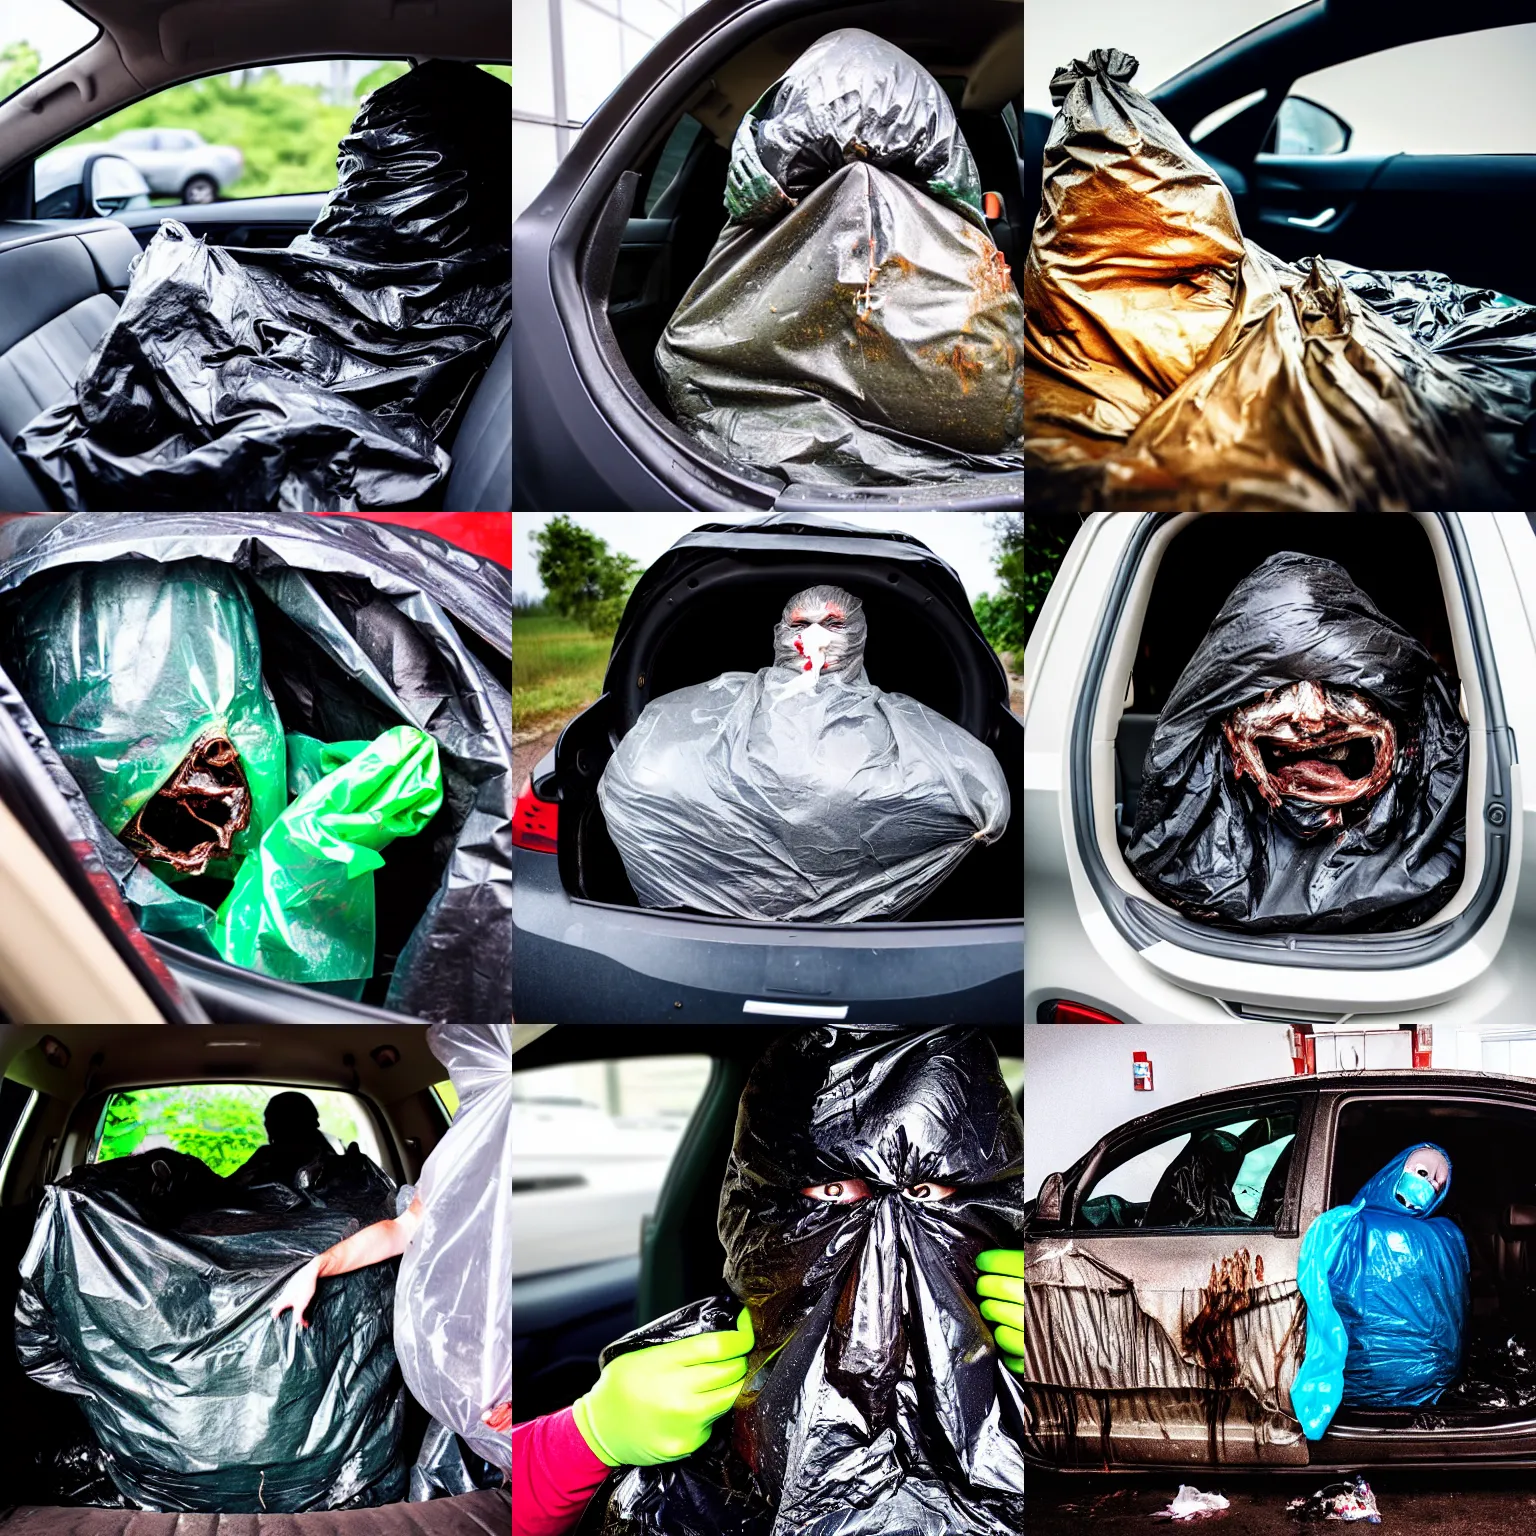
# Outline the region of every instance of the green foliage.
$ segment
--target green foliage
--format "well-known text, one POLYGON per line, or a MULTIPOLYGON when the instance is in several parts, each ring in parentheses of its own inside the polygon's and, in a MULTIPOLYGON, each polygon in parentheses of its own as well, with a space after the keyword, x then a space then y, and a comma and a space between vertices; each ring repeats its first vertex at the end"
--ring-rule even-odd
POLYGON ((518 731, 568 716, 598 698, 610 653, 609 640, 595 637, 585 625, 553 614, 525 615, 514 613, 512 621, 513 641, 513 724, 518 731))
MULTIPOLYGON (((197 1157, 218 1174, 227 1175, 242 1165, 256 1149, 267 1142, 262 1114, 269 1099, 282 1089, 264 1086, 208 1084, 153 1088, 113 1094, 108 1103, 96 1160, 102 1162, 136 1153, 146 1141, 197 1157)), ((322 1090, 307 1090, 319 1109, 321 1128, 344 1145, 359 1138, 356 1120, 345 1096, 322 1090)))
POLYGON ((1077 514, 1031 515, 1024 523, 1022 585, 1024 616, 1023 636, 1027 642, 1057 572, 1082 521, 1077 514))
POLYGON ((0 49, 0 102, 9 97, 36 77, 40 69, 40 57, 36 48, 26 41, 15 41, 0 49))
POLYGON ((1021 656, 1026 632, 1026 612, 1024 568, 1025 529, 1022 513, 999 514, 992 526, 995 542, 994 566, 1002 587, 996 595, 982 594, 973 605, 973 610, 984 635, 995 651, 1021 656))
POLYGON ((610 552, 606 542, 562 513, 533 535, 540 578, 547 591, 549 604, 557 613, 586 625, 594 636, 613 636, 628 596, 640 574, 639 564, 629 556, 610 552))

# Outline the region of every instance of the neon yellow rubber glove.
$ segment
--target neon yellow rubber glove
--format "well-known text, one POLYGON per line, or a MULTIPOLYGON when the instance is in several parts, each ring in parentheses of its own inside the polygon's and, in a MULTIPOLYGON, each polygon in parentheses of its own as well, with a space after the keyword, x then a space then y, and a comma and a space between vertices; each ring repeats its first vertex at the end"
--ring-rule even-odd
POLYGON ((572 1406, 575 1422, 589 1448, 607 1465, 650 1465, 685 1458, 706 1442, 713 1421, 732 1408, 747 1372, 747 1358, 755 1343, 749 1311, 742 1309, 735 1330, 706 1333, 631 1352, 609 1362, 595 1386, 572 1406))
POLYGON ((980 1253, 976 1262, 981 1275, 977 1283, 981 1316, 994 1325, 994 1334, 1003 1364, 1018 1376, 1024 1374, 1024 1250, 994 1249, 980 1253))

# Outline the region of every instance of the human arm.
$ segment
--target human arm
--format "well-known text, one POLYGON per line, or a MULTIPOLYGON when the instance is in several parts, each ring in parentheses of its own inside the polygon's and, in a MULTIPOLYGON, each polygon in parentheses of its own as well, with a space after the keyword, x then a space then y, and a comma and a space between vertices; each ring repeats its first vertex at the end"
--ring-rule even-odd
POLYGON ((276 1319, 291 1306, 300 1325, 307 1328, 304 1315, 314 1294, 319 1278, 346 1273, 400 1256, 408 1246, 420 1222, 424 1210, 417 1196, 400 1216, 372 1224, 338 1243, 309 1261, 290 1278, 271 1306, 271 1316, 276 1319))
POLYGON ((611 1470, 590 1448, 575 1424, 572 1410, 567 1409, 512 1427, 513 1536, 564 1536, 574 1527, 595 1491, 611 1470))
POLYGON ((1024 1254, 1022 1249, 992 1249, 979 1254, 976 1262, 980 1275, 977 1284, 981 1316, 991 1324, 1003 1364, 1015 1374, 1024 1375, 1024 1254))

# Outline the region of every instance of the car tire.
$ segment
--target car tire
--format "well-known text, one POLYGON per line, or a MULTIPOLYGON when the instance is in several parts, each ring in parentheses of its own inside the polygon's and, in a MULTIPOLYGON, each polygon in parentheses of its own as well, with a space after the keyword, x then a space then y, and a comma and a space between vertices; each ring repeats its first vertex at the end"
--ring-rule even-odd
POLYGON ((217 182, 210 176, 203 174, 198 174, 188 178, 182 188, 181 193, 182 201, 187 204, 206 204, 216 202, 219 191, 217 182))

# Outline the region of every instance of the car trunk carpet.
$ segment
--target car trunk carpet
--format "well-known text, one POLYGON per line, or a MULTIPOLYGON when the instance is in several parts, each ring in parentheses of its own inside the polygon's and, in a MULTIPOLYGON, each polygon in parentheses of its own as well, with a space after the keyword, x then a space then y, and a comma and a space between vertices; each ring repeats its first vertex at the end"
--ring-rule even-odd
POLYGON ((1022 468, 1022 305, 1005 260, 988 233, 977 170, 943 89, 913 58, 871 33, 848 27, 823 36, 752 106, 735 136, 725 198, 728 219, 703 269, 680 301, 656 349, 656 367, 679 425, 723 457, 770 471, 793 483, 852 486, 947 482, 1022 468))
POLYGON ((1032 510, 1404 510, 1446 506, 1525 507, 1536 476, 1530 425, 1536 410, 1536 307, 1429 272, 1370 272, 1318 257, 1292 266, 1243 238, 1230 192, 1151 101, 1130 86, 1138 61, 1119 50, 1098 50, 1058 71, 1050 85, 1059 110, 1045 149, 1044 195, 1025 269, 1026 462, 1032 510))
POLYGON ((167 219, 136 263, 122 308, 88 361, 71 398, 34 419, 17 438, 15 448, 66 509, 354 510, 426 505, 446 480, 451 461, 441 445, 510 323, 510 147, 505 131, 510 93, 508 85, 470 64, 431 60, 369 94, 339 150, 339 182, 313 226, 284 251, 233 251, 194 237, 184 225, 167 219))
POLYGON ((488 1490, 420 1504, 397 1503, 366 1510, 280 1514, 182 1514, 26 1505, 0 1515, 0 1530, 8 1536, 507 1536, 511 1513, 510 1491, 488 1490))

